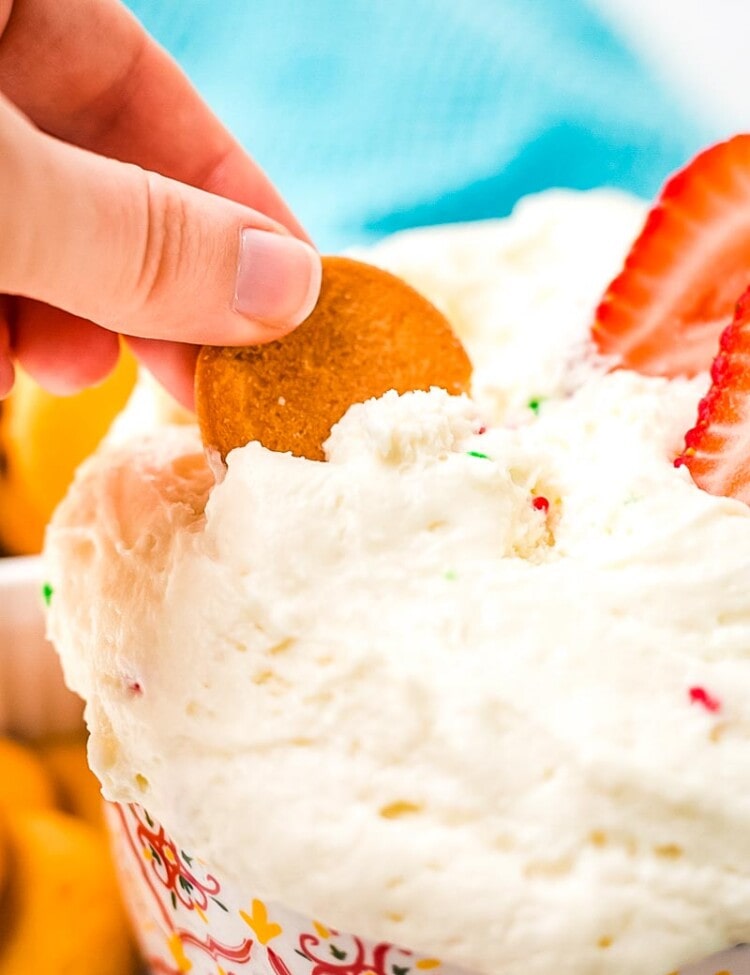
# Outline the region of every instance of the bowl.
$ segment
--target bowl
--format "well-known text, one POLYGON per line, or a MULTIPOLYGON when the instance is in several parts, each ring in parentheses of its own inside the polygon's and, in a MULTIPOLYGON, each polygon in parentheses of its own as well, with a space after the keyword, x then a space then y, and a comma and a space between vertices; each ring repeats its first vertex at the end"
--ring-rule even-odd
POLYGON ((82 727, 83 706, 80 699, 66 688, 57 656, 50 642, 46 639, 43 609, 44 593, 44 574, 41 556, 0 558, 0 733, 32 738, 71 731, 82 727))
POLYGON ((107 819, 114 842, 116 860, 128 908, 136 922, 138 937, 148 966, 153 973, 203 973, 230 972, 234 975, 410 975, 421 972, 460 975, 463 970, 442 963, 439 958, 421 955, 385 942, 376 943, 339 931, 320 920, 305 917, 281 905, 268 903, 248 891, 233 888, 197 857, 183 851, 144 808, 109 805, 107 819))
MULTIPOLYGON (((442 962, 441 958, 426 956, 383 942, 377 943, 335 929, 320 919, 307 918, 279 904, 265 902, 247 890, 235 889, 197 857, 182 850, 143 807, 109 805, 107 813, 122 888, 149 970, 154 973, 257 975, 417 975, 428 972, 438 975, 469 975, 463 970, 442 962)), ((670 975, 750 975, 750 948, 737 947, 670 975)), ((657 971, 643 971, 638 975, 667 975, 657 971)))
MULTIPOLYGON (((104 803, 122 892, 143 954, 153 975, 251 975, 417 975, 428 971, 440 975, 461 975, 462 970, 431 956, 417 954, 405 948, 341 932, 320 919, 306 917, 282 905, 264 901, 250 889, 236 889, 203 862, 196 851, 184 851, 145 808, 104 803)), ((45 635, 43 603, 55 595, 45 591, 43 563, 40 557, 0 558, 0 733, 34 738, 82 727, 82 701, 66 689, 57 655, 45 635)), ((750 948, 738 947, 681 970, 679 975, 750 975, 750 948)), ((640 975, 667 975, 660 971, 640 975)))

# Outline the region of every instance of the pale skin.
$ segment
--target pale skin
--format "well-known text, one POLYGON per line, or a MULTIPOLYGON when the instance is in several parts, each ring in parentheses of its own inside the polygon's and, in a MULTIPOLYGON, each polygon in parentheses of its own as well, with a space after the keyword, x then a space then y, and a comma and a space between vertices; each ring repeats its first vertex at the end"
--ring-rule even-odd
POLYGON ((320 261, 303 230, 266 176, 207 108, 178 67, 117 0, 0 0, 0 397, 12 388, 15 361, 52 392, 69 393, 103 379, 117 361, 119 331, 147 367, 185 406, 192 406, 194 364, 200 344, 243 345, 277 339, 300 323, 313 308, 320 288, 320 261))

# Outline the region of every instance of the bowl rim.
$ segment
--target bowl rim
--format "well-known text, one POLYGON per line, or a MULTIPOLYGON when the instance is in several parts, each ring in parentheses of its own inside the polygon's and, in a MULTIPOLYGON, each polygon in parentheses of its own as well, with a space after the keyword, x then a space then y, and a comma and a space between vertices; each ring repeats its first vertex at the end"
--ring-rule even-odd
POLYGON ((43 557, 39 555, 26 555, 24 556, 14 556, 0 557, 0 588, 14 585, 31 583, 38 584, 41 580, 43 573, 43 557))

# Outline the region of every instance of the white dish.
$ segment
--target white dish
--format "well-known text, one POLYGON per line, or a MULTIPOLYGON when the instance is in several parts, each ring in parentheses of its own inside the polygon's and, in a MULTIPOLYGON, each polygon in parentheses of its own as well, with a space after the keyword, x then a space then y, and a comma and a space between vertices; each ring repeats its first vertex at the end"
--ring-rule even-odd
POLYGON ((0 734, 8 733, 26 737, 36 737, 73 730, 82 726, 82 705, 80 699, 65 687, 58 658, 52 646, 46 638, 43 605, 43 564, 40 556, 0 558, 0 734))

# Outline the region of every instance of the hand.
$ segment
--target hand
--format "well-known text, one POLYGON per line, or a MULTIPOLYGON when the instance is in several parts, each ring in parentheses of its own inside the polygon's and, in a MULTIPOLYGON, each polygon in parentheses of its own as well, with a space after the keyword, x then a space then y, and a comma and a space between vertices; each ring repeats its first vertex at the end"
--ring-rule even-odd
POLYGON ((67 393, 103 379, 117 361, 119 332, 123 333, 139 358, 183 404, 191 407, 194 365, 199 343, 241 345, 278 339, 312 311, 320 286, 320 261, 301 228, 266 177, 203 104, 178 67, 116 0, 0 0, 0 397, 12 387, 14 359, 52 392, 67 393))

